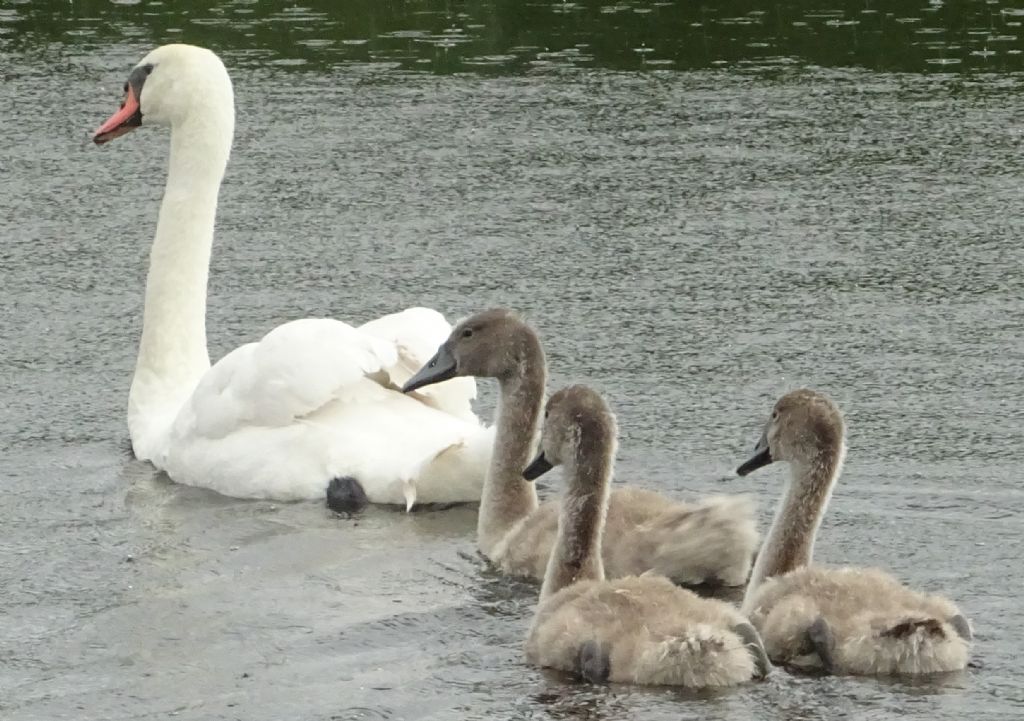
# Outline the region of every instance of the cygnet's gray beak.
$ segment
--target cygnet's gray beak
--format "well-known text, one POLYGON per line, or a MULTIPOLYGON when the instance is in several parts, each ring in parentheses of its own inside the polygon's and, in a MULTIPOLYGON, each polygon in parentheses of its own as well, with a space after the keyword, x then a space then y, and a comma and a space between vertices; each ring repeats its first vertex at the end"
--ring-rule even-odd
POLYGON ((552 469, 553 466, 546 458, 542 450, 538 455, 523 471, 523 478, 528 481, 533 481, 552 469))
POLYGON ((440 347, 435 355, 411 378, 405 383, 402 389, 402 393, 408 393, 422 387, 438 383, 452 378, 457 375, 457 363, 446 343, 440 347))
POLYGON ((764 432, 755 447, 754 455, 747 461, 737 468, 736 473, 740 476, 744 476, 760 468, 773 462, 767 438, 767 434, 764 432))

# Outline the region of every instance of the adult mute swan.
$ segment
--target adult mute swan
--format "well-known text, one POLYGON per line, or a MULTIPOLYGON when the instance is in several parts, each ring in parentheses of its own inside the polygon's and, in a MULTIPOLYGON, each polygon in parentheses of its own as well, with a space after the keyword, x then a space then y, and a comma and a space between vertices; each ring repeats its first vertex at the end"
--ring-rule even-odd
POLYGON ((363 502, 405 504, 479 500, 494 432, 482 426, 469 407, 476 390, 473 379, 456 379, 410 397, 399 390, 452 330, 437 311, 416 307, 355 327, 333 319, 305 319, 282 324, 257 342, 244 344, 210 367, 205 328, 207 281, 218 194, 232 143, 234 124, 233 88, 223 62, 209 49, 174 43, 154 49, 129 73, 123 105, 93 135, 99 145, 143 125, 171 126, 169 170, 150 257, 141 343, 128 401, 128 425, 135 456, 151 462, 177 482, 208 488, 230 496, 284 500, 322 498, 329 485, 336 507, 346 509, 363 502))
MULTIPOLYGON (((479 550, 506 574, 541 579, 545 573, 557 533, 560 504, 554 499, 539 505, 534 484, 523 479, 522 470, 534 452, 546 384, 546 359, 537 332, 512 312, 499 308, 480 312, 460 322, 432 360, 404 386, 415 391, 454 376, 490 377, 499 380, 500 398, 492 459, 482 492, 477 534, 479 550)), ((614 578, 653 571, 686 586, 709 583, 736 586, 745 584, 758 540, 751 501, 742 497, 712 497, 689 505, 646 489, 628 486, 610 491, 602 548, 604 568, 609 577, 614 578)))
POLYGON ((948 598, 912 591, 883 570, 872 568, 824 568, 810 565, 816 533, 845 458, 844 423, 839 410, 831 400, 819 392, 805 389, 787 393, 777 402, 753 457, 736 470, 742 476, 775 461, 788 461, 792 476, 756 563, 745 596, 743 608, 762 635, 771 660, 791 666, 818 668, 834 673, 869 675, 880 674, 923 674, 964 669, 972 633, 968 621, 948 598))
POLYGON ((557 538, 548 563, 535 616, 526 644, 527 662, 572 672, 590 681, 683 686, 694 688, 733 685, 767 675, 771 667, 756 629, 732 606, 720 601, 700 598, 692 592, 675 586, 666 577, 649 574, 606 581, 601 550, 616 443, 616 420, 601 396, 585 386, 571 386, 554 394, 548 402, 540 454, 523 472, 524 479, 533 480, 555 465, 565 466, 566 489, 560 512, 557 538))

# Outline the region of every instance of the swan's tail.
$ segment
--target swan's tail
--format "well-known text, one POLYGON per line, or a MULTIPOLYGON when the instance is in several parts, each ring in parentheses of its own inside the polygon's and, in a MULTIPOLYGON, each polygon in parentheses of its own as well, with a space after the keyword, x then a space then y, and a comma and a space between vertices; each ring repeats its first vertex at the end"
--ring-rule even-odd
POLYGON ((759 538, 754 518, 754 503, 746 496, 718 496, 704 499, 700 502, 676 513, 668 514, 650 527, 649 532, 656 549, 653 570, 684 586, 711 583, 740 587, 746 582, 759 538))
POLYGON ((875 635, 858 638, 847 643, 843 653, 848 664, 857 672, 871 674, 923 674, 953 671, 964 669, 968 661, 970 629, 963 617, 959 615, 947 620, 931 616, 908 616, 894 623, 888 623, 886 627, 875 635))
POLYGON ((495 427, 482 428, 414 463, 402 476, 403 490, 407 511, 417 503, 442 503, 479 501, 483 483, 492 453, 495 427))
POLYGON ((720 629, 707 624, 694 624, 685 635, 657 637, 653 635, 637 641, 634 651, 633 679, 612 679, 652 685, 672 685, 700 688, 712 686, 729 686, 749 681, 760 673, 756 656, 737 633, 720 629))

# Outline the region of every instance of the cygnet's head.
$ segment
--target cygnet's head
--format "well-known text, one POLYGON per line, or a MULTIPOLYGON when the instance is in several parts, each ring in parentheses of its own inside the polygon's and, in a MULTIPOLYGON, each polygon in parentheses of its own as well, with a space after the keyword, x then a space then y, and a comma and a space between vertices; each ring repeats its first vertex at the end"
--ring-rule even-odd
MULTIPOLYGON (((584 459, 614 455, 617 432, 617 426, 615 416, 601 395, 591 388, 581 385, 571 385, 555 393, 547 402, 539 454, 523 473, 524 479, 533 481, 555 466, 571 461, 579 462, 584 459)), ((597 483, 603 480, 589 475, 590 482, 597 483)))
POLYGON ((835 403, 822 393, 808 389, 799 389, 786 394, 778 400, 750 459, 737 469, 737 474, 743 476, 761 467, 776 461, 806 464, 815 462, 826 454, 835 454, 842 449, 845 427, 841 413, 835 403))
POLYGON ((226 69, 217 55, 207 49, 185 44, 168 44, 153 50, 134 67, 124 85, 125 96, 120 108, 94 132, 93 139, 96 144, 102 144, 144 125, 180 125, 199 113, 208 118, 215 112, 221 113, 233 129, 234 114, 232 85, 226 69))
POLYGON ((500 307, 481 312, 459 322, 434 356, 403 387, 403 392, 408 392, 458 376, 488 377, 502 379, 522 374, 529 363, 539 363, 543 369, 544 356, 536 333, 512 311, 500 307))

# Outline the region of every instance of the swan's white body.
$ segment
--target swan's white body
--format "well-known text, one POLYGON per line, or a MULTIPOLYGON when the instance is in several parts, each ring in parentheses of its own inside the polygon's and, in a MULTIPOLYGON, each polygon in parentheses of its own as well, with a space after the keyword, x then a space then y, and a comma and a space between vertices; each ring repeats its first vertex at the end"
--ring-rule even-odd
POLYGON ((285 500, 323 497, 330 479, 349 475, 359 482, 371 503, 478 501, 490 456, 493 431, 482 426, 469 407, 477 389, 472 378, 454 379, 409 396, 398 389, 431 355, 452 329, 438 312, 417 307, 356 327, 331 319, 300 319, 277 327, 259 341, 241 346, 210 367, 205 326, 207 279, 218 193, 230 150, 234 125, 233 90, 225 67, 211 51, 184 45, 167 45, 153 51, 138 66, 152 66, 138 99, 144 122, 171 125, 171 147, 168 178, 150 259, 142 337, 129 399, 128 422, 134 453, 165 471, 177 482, 209 488, 230 496, 285 500))

